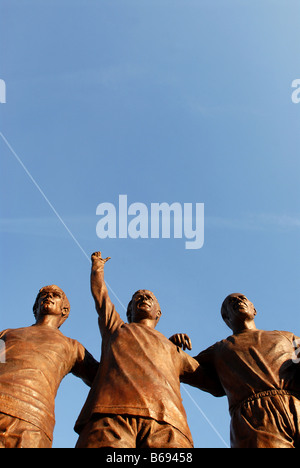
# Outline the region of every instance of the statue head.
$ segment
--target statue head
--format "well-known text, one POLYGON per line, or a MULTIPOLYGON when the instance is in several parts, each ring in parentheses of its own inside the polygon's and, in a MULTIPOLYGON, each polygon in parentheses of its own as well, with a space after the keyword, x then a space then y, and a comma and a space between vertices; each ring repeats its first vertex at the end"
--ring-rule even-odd
POLYGON ((233 331, 238 329, 242 329, 244 324, 247 322, 253 322, 257 312, 253 304, 245 295, 238 293, 233 293, 228 295, 223 302, 221 309, 221 314, 224 321, 233 331))
POLYGON ((46 286, 40 289, 35 301, 33 308, 33 312, 36 320, 46 315, 52 315, 62 318, 59 322, 59 328, 67 318, 69 314, 70 310, 70 304, 64 292, 58 286, 54 285, 49 285, 51 286, 46 286))
POLYGON ((133 322, 138 323, 144 319, 152 320, 155 328, 160 318, 161 314, 160 306, 155 295, 151 291, 145 290, 137 290, 133 295, 131 300, 128 305, 127 310, 127 318, 129 323, 133 322))

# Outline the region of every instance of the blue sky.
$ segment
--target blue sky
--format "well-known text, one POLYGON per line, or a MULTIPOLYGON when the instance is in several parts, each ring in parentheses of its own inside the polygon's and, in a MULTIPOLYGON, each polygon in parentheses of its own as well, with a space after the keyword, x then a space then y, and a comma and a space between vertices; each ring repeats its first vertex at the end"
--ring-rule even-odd
MULTIPOLYGON (((0 156, 1 173, 0 196, 0 256, 1 329, 28 326, 33 323, 32 306, 38 289, 47 284, 57 283, 66 293, 71 303, 71 315, 60 331, 82 342, 99 360, 101 344, 96 315, 89 288, 90 254, 98 249, 112 258, 106 267, 106 280, 116 295, 111 298, 125 320, 123 304, 127 304, 133 292, 140 288, 153 290, 164 312, 157 329, 167 336, 179 331, 188 333, 192 339, 194 355, 231 333, 219 316, 222 301, 230 292, 243 292, 253 301, 258 311, 256 324, 259 328, 289 330, 300 336, 299 312, 296 298, 299 286, 299 237, 300 219, 299 196, 299 139, 300 105, 291 101, 293 79, 299 79, 300 3, 293 0, 125 0, 43 0, 1 0, 1 47, 0 78, 6 82, 6 104, 0 104, 0 156), (119 194, 127 194, 128 203, 199 203, 205 204, 205 243, 200 250, 186 250, 183 239, 99 239, 96 234, 98 203, 109 202, 118 205, 119 194)), ((217 399, 194 388, 184 386, 182 394, 196 448, 229 446, 229 418, 226 398, 217 399)), ((77 439, 73 426, 87 395, 88 388, 74 376, 66 376, 57 395, 54 447, 73 447, 77 439)))

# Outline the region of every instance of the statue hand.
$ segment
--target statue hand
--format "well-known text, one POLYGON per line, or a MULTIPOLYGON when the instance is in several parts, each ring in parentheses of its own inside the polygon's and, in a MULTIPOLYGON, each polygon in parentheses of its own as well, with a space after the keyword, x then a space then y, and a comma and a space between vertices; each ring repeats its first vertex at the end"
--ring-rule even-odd
POLYGON ((91 257, 92 265, 95 270, 96 267, 96 269, 101 267, 102 269, 104 266, 104 264, 112 257, 108 257, 104 259, 103 259, 101 255, 101 252, 96 252, 91 255, 91 257))
POLYGON ((178 346, 184 349, 183 350, 187 349, 191 350, 192 348, 192 344, 190 339, 188 335, 183 333, 177 333, 179 334, 175 334, 168 339, 177 346, 178 346))

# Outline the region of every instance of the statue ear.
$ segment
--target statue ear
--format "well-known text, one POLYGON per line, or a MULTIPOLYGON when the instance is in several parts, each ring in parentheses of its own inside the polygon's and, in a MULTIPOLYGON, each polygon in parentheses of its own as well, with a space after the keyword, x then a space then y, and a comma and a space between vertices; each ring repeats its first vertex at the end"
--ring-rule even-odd
POLYGON ((158 321, 160 318, 162 314, 163 313, 159 310, 156 315, 156 320, 158 321))

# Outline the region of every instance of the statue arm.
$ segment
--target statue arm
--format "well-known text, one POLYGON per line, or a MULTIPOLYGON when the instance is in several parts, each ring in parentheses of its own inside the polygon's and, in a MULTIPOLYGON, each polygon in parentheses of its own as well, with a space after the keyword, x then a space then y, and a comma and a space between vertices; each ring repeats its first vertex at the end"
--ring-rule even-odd
POLYGON ((91 271, 91 290, 97 312, 99 316, 99 325, 102 336, 105 331, 110 330, 111 332, 119 325, 123 323, 113 304, 110 299, 104 277, 104 265, 110 258, 103 259, 100 252, 95 252, 91 257, 92 264, 91 271))
POLYGON ((185 359, 184 371, 180 379, 180 381, 200 389, 201 390, 209 393, 216 397, 226 396, 226 394, 220 380, 216 370, 213 364, 213 347, 211 347, 194 358, 183 352, 185 359))
POLYGON ((226 394, 221 384, 217 374, 211 369, 206 368, 198 363, 198 365, 193 373, 187 373, 181 378, 181 382, 188 384, 201 390, 209 393, 216 397, 226 396, 226 394))
POLYGON ((77 346, 77 358, 75 363, 71 371, 73 375, 77 377, 82 379, 85 384, 91 387, 98 370, 99 363, 79 342, 76 342, 77 346))
POLYGON ((111 306, 110 300, 107 289, 104 279, 104 264, 111 258, 102 259, 101 252, 94 252, 91 257, 92 264, 91 273, 91 290, 95 303, 96 309, 99 315, 105 311, 107 306, 111 306))

